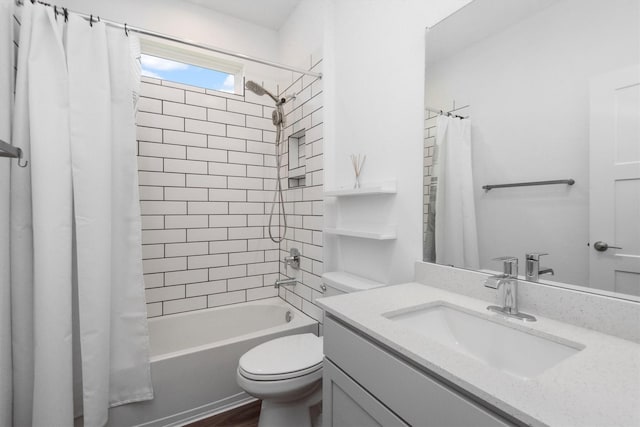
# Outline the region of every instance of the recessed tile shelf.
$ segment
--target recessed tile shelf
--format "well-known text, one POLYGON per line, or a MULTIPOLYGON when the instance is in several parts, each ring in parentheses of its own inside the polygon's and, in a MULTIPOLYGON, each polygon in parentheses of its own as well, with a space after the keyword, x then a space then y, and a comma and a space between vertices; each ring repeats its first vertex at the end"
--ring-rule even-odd
POLYGON ((323 193, 325 197, 346 197, 370 195, 387 194, 396 194, 396 182, 394 181, 380 183, 367 185, 357 189, 349 188, 341 188, 332 190, 328 190, 323 193))
POLYGON ((341 228, 325 228, 324 232, 328 234, 368 239, 377 240, 395 240, 397 236, 395 231, 387 231, 383 232, 369 231, 354 230, 341 228))

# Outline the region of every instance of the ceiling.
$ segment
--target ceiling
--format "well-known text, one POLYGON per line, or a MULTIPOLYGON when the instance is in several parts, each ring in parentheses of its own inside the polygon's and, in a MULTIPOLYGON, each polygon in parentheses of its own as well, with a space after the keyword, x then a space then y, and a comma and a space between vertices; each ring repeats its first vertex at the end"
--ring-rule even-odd
POLYGON ((293 11, 297 6, 301 0, 186 0, 186 1, 206 7, 221 13, 235 17, 255 24, 278 31, 293 11))

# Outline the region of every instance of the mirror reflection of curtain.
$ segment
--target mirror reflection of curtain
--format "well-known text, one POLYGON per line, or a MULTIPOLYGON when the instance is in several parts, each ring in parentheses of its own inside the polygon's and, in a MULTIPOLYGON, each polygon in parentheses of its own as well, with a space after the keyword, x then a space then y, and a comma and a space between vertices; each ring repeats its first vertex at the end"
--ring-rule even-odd
MULTIPOLYGON (((424 178, 429 180, 428 184, 429 188, 428 200, 425 214, 426 214, 425 230, 423 246, 423 261, 436 263, 435 238, 435 228, 436 218, 435 207, 437 180, 436 176, 429 176, 424 178)), ((434 155, 434 162, 437 162, 437 151, 434 155)))
POLYGON ((437 118, 437 131, 436 142, 437 164, 435 170, 437 181, 435 199, 435 224, 434 228, 435 242, 435 259, 437 263, 475 269, 479 269, 479 260, 475 206, 473 188, 470 124, 469 119, 461 119, 442 115, 437 118))

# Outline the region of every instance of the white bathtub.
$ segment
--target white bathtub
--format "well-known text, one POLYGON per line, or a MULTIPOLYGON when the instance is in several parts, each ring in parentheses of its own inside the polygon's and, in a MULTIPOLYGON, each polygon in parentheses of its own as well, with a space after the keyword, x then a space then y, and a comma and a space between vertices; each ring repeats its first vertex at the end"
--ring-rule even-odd
POLYGON ((245 303, 154 318, 149 320, 151 351, 151 371, 155 397, 152 401, 129 404, 110 409, 108 426, 120 427, 137 425, 154 426, 179 425, 254 400, 237 386, 235 377, 238 360, 243 353, 261 343, 280 336, 310 332, 318 334, 318 323, 276 297, 245 303), (288 312, 292 319, 287 322, 288 312))

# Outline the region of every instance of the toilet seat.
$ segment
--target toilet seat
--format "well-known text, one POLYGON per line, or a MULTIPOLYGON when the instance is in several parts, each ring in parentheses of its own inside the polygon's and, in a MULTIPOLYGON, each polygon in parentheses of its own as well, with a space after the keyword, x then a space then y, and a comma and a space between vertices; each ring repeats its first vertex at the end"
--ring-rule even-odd
POLYGON ((275 339, 259 345, 245 353, 239 360, 238 373, 248 379, 259 381, 272 381, 285 380, 305 376, 321 370, 323 357, 322 338, 309 333, 287 336, 275 339))
POLYGON ((298 377, 307 375, 319 370, 322 368, 322 363, 317 364, 317 365, 301 370, 291 372, 276 374, 258 374, 249 372, 245 370, 241 367, 239 367, 238 372, 243 376, 248 379, 259 381, 273 381, 290 379, 298 377))

